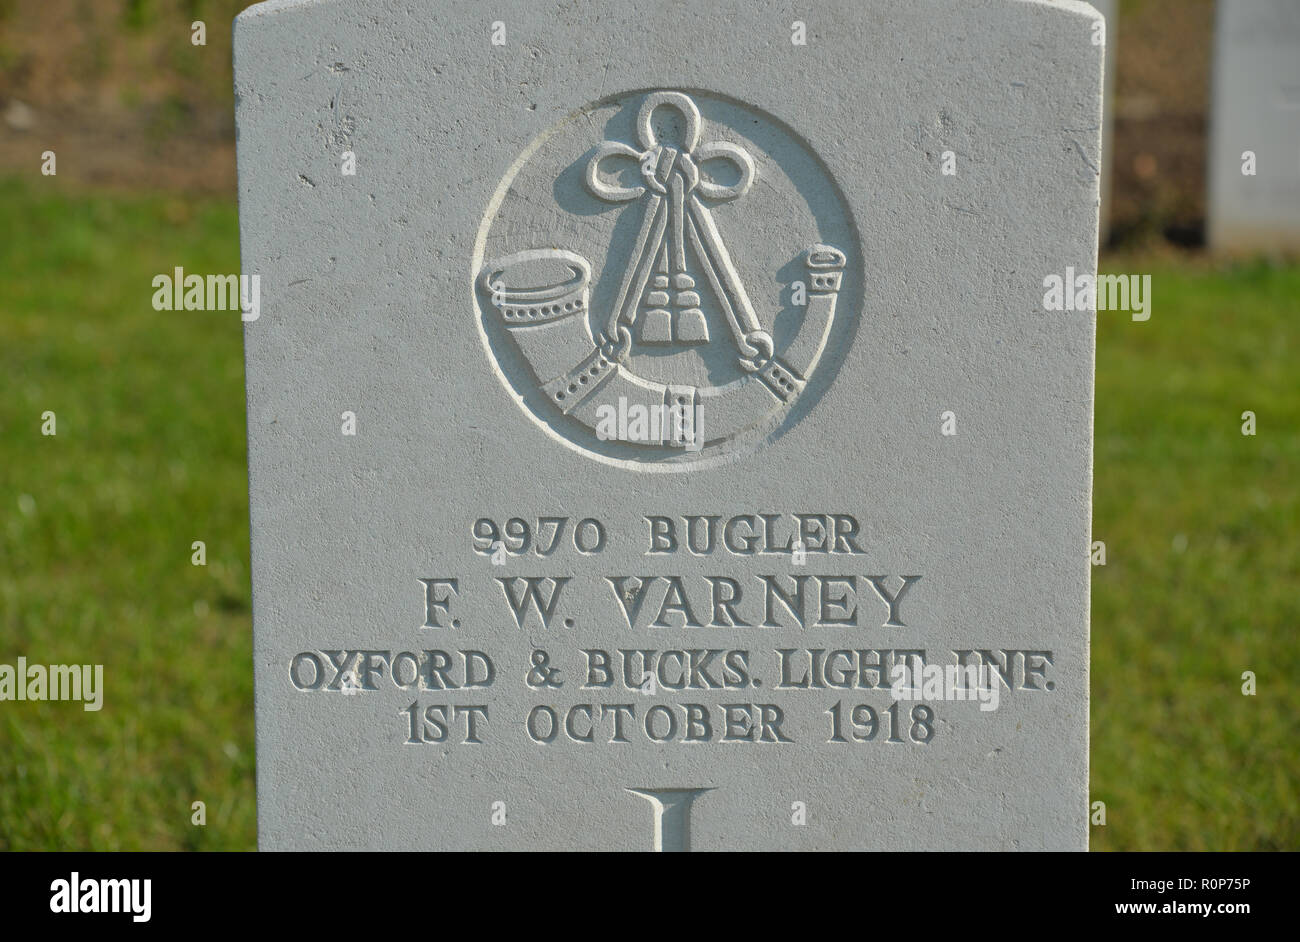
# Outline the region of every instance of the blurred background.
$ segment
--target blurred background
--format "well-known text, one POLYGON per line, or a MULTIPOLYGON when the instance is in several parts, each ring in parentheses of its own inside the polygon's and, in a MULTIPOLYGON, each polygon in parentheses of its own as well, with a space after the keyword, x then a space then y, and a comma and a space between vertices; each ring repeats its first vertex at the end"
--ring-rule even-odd
MULTIPOLYGON (((105 663, 105 709, 86 713, 77 703, 0 703, 0 849, 255 849, 256 837, 246 456, 241 324, 233 314, 153 311, 151 279, 178 266, 195 273, 239 272, 229 25, 242 0, 0 0, 0 593, 0 663, 105 663), (56 174, 41 173, 47 150, 56 153, 56 174), (206 565, 193 565, 194 541, 203 541, 206 565), (56 435, 41 434, 47 411, 55 414, 56 435), (195 21, 203 21, 205 45, 193 44, 195 21)), ((1105 824, 1091 828, 1094 850, 1300 850, 1300 302, 1300 267, 1282 239, 1245 250, 1206 245, 1215 0, 1121 0, 1108 28, 1115 62, 1108 232, 1101 271, 1153 275, 1152 319, 1099 314, 1093 540, 1105 543, 1105 563, 1092 568, 1092 801, 1106 803, 1105 824), (1245 670, 1256 675, 1256 695, 1241 693, 1245 670), (1256 435, 1241 433, 1246 410, 1256 415, 1256 435)), ((1269 158, 1289 162, 1293 197, 1300 193, 1300 150, 1269 158)), ((1300 123, 1300 106, 1279 119, 1300 123)))

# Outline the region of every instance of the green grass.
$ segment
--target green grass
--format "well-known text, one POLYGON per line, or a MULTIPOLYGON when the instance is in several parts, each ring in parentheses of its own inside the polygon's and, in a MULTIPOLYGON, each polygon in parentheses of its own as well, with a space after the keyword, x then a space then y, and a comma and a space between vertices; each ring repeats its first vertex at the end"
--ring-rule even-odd
POLYGON ((1251 263, 1231 266, 1113 257, 1102 266, 1109 272, 1152 273, 1153 315, 1145 324, 1105 312, 1099 317, 1093 539, 1106 542, 1107 565, 1092 568, 1092 799, 1107 804, 1107 825, 1091 829, 1094 850, 1300 850, 1300 635, 1300 486, 1300 268, 1251 263), (1257 675, 1257 696, 1242 695, 1243 671, 1257 675), (1243 411, 1257 414, 1257 435, 1242 435, 1243 411))
MULTIPOLYGON (((71 703, 0 704, 0 849, 230 849, 256 845, 246 479, 241 337, 237 314, 152 311, 150 278, 177 265, 199 273, 238 271, 236 213, 230 203, 96 192, 65 194, 53 179, 34 183, 0 182, 0 211, 15 237, 0 244, 0 661, 106 664, 105 709, 92 714, 71 703), (190 565, 193 540, 206 541, 208 566, 190 565), (57 413, 57 437, 40 435, 41 413, 57 413), (207 827, 189 823, 194 800, 207 803, 207 827)), ((1092 828, 1094 849, 1300 849, 1299 724, 1300 516, 1295 479, 1300 460, 1299 269, 1112 258, 1108 271, 1154 273, 1154 309, 1149 323, 1103 313, 1098 354, 1094 539, 1106 541, 1107 565, 1094 568, 1092 623, 1092 798, 1107 803, 1107 826, 1092 828), (1258 696, 1240 694, 1243 670, 1257 672, 1258 696), (1258 435, 1241 436, 1241 412, 1258 414, 1258 435)))
POLYGON ((237 313, 154 312, 150 279, 179 265, 192 272, 238 272, 237 221, 232 204, 93 194, 63 195, 53 179, 35 183, 0 182, 0 209, 11 237, 0 241, 0 540, 0 663, 104 663, 105 705, 96 713, 69 702, 0 704, 0 849, 231 849, 255 846, 255 814, 245 429, 240 321, 237 313), (207 826, 191 825, 191 802, 206 802, 207 826), (207 566, 190 564, 194 540, 206 542, 207 566), (56 413, 57 436, 41 436, 41 414, 56 413))

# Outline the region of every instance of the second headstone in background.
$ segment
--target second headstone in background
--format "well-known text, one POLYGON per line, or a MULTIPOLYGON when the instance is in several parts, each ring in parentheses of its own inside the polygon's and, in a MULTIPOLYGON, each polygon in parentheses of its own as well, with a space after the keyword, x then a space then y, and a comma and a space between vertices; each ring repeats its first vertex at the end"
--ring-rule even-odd
POLYGON ((1216 15, 1209 154, 1208 240, 1212 249, 1223 252, 1300 252, 1300 3, 1295 0, 1219 0, 1216 15))
POLYGON ((1113 164, 1113 135, 1115 104, 1115 79, 1117 64, 1119 22, 1118 15, 1118 0, 1089 0, 1105 19, 1105 54, 1103 96, 1102 152, 1100 164, 1100 211, 1099 240, 1104 244, 1109 238, 1113 164))

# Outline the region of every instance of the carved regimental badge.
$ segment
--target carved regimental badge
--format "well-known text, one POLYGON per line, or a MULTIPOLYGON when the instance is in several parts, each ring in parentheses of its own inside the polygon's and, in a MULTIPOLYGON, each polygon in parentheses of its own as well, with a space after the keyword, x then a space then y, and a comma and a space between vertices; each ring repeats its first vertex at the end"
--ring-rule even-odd
POLYGON ((582 110, 534 141, 502 180, 480 231, 475 256, 475 296, 486 345, 504 381, 528 413, 559 438, 592 454, 639 466, 673 466, 736 448, 739 442, 783 431, 803 414, 824 385, 851 336, 845 308, 856 314, 861 268, 857 239, 841 194, 806 142, 770 115, 705 93, 660 90, 610 99, 582 110))

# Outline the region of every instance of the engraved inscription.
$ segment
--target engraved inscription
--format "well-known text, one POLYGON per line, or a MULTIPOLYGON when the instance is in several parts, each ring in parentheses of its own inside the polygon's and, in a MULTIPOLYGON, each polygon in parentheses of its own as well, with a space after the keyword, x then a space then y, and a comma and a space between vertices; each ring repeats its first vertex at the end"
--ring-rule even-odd
POLYGON ((693 804, 700 796, 712 790, 708 788, 689 789, 685 788, 666 789, 629 788, 625 789, 646 799, 652 804, 654 811, 652 850, 658 852, 690 852, 690 813, 693 804))
MULTIPOLYGON (((840 508, 794 512, 688 513, 576 517, 540 509, 482 515, 467 508, 459 532, 464 569, 413 575, 410 630, 423 640, 404 648, 330 645, 298 652, 285 665, 292 689, 328 709, 331 692, 358 703, 377 697, 392 720, 394 740, 436 761, 503 743, 552 755, 608 753, 616 758, 642 749, 694 750, 706 744, 760 758, 797 753, 799 743, 848 752, 945 753, 955 729, 999 708, 1001 695, 1040 697, 1055 693, 1060 666, 1055 652, 972 641, 942 650, 924 643, 933 625, 931 580, 918 573, 870 571, 875 554, 862 516, 840 508)), ((691 807, 712 787, 678 787, 681 781, 656 783, 657 770, 627 791, 648 801, 653 809, 652 847, 656 850, 689 850, 691 807)))

